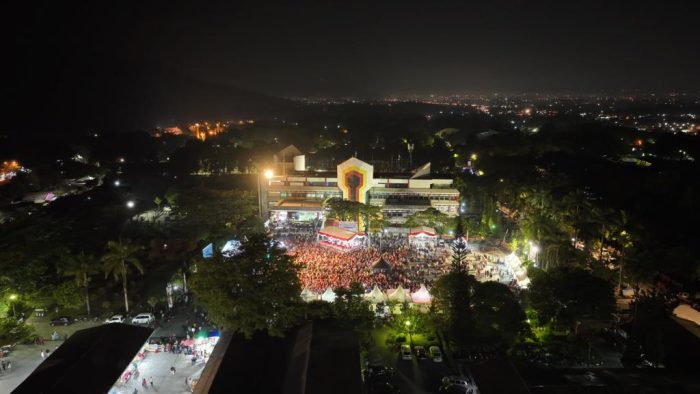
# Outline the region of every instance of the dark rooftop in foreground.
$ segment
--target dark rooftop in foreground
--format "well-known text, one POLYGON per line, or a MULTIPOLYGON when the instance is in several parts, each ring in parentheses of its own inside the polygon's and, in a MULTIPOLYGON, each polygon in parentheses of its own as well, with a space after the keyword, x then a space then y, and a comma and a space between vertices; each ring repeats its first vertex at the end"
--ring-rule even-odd
POLYGON ((149 328, 123 324, 105 324, 96 327, 80 330, 76 332, 64 343, 49 355, 13 392, 18 394, 23 393, 31 394, 50 393, 105 393, 110 389, 127 366, 146 342, 153 330, 149 328))
POLYGON ((241 335, 224 333, 220 343, 214 351, 196 387, 195 393, 225 393, 238 392, 250 394, 273 394, 277 393, 290 394, 319 394, 323 393, 346 394, 356 394, 362 391, 360 374, 359 345, 356 335, 350 331, 340 330, 309 322, 291 331, 283 339, 261 334, 254 335, 252 339, 246 339, 241 335))

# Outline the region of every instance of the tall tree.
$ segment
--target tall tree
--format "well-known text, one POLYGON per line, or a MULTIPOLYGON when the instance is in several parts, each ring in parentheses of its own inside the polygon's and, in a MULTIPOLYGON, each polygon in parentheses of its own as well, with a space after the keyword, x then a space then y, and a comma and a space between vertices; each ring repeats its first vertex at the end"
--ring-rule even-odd
POLYGON ((144 270, 142 265, 136 256, 144 248, 129 241, 124 242, 118 241, 109 241, 107 244, 107 251, 101 259, 106 279, 111 273, 117 281, 121 279, 123 287, 124 300, 125 304, 125 309, 128 314, 129 310, 128 297, 127 289, 128 285, 127 278, 132 267, 143 274, 144 270))
POLYGON ((66 263, 62 270, 63 275, 66 276, 73 277, 76 284, 82 287, 84 292, 87 315, 91 315, 91 311, 89 293, 89 285, 92 276, 98 272, 96 260, 91 256, 86 255, 82 252, 76 255, 72 254, 68 255, 66 263))
POLYGON ((273 336, 283 336, 287 330, 297 324, 301 316, 301 287, 297 274, 298 269, 290 257, 281 250, 274 241, 270 240, 261 234, 253 234, 241 247, 241 253, 230 259, 218 256, 201 263, 191 279, 191 288, 198 302, 205 307, 213 321, 234 332, 241 333, 250 338, 255 332, 264 332, 273 336))
POLYGON ((457 219, 457 224, 455 232, 455 239, 452 244, 452 272, 467 272, 467 264, 466 259, 469 252, 464 236, 463 221, 461 215, 457 219))
POLYGON ((549 322, 563 328, 572 328, 576 320, 582 318, 597 318, 604 319, 609 318, 615 307, 615 302, 612 284, 595 276, 588 271, 578 268, 558 267, 546 272, 541 272, 533 277, 529 290, 529 303, 537 312, 540 321, 549 322))
POLYGON ((433 301, 432 306, 436 320, 451 340, 458 345, 466 345, 471 341, 474 324, 471 307, 471 295, 474 282, 474 278, 463 271, 458 271, 449 273, 440 277, 435 284, 432 291, 433 295, 433 301))
POLYGON ((526 332, 526 316, 516 297, 507 286, 497 282, 475 283, 474 292, 471 300, 474 310, 475 336, 484 341, 494 344, 510 345, 522 334, 526 332))

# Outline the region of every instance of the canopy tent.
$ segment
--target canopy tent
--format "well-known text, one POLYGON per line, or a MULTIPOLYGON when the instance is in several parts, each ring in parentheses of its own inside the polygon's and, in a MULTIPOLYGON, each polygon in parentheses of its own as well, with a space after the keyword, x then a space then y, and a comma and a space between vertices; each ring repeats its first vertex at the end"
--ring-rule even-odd
POLYGON ((301 293, 301 298, 306 302, 314 301, 319 300, 319 295, 316 293, 312 291, 307 288, 304 288, 301 293))
POLYGON ((388 300, 391 301, 403 303, 404 302, 410 302, 411 300, 409 291, 408 291, 399 285, 399 287, 395 289, 390 289, 387 293, 388 300))
POLYGON ((411 298, 413 302, 413 303, 420 304, 430 304, 432 300, 432 297, 427 289, 424 285, 421 285, 419 289, 415 292, 411 294, 411 298))
POLYGON ((425 226, 419 226, 421 227, 411 228, 411 229, 409 233, 409 237, 411 238, 416 237, 431 238, 435 238, 436 237, 436 233, 434 228, 429 227, 425 226))
POLYGON ((233 239, 235 240, 228 240, 224 245, 221 250, 222 255, 226 256, 227 257, 232 257, 238 255, 236 254, 242 253, 240 249, 242 245, 240 241, 233 239))
POLYGON ((321 300, 323 301, 330 302, 334 302, 336 298, 336 295, 334 291, 329 287, 328 287, 321 296, 321 300))
POLYGON ((374 304, 383 303, 387 301, 387 296, 380 290, 378 286, 375 285, 371 292, 364 294, 364 299, 374 304))
POLYGON ((317 238, 319 243, 322 245, 331 247, 342 250, 350 250, 358 248, 362 246, 365 238, 365 234, 351 231, 335 226, 326 226, 318 232, 317 238))
POLYGON ((391 271, 392 267, 383 257, 381 257, 372 265, 372 269, 373 273, 385 273, 391 271))

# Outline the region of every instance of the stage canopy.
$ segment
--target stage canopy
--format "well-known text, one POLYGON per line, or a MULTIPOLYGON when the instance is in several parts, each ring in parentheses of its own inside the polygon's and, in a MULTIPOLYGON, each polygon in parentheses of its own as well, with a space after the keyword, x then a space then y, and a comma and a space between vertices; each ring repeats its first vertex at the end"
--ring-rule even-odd
POLYGON ((357 233, 335 226, 326 226, 318 232, 318 240, 320 244, 344 250, 354 249, 362 246, 364 241, 364 233, 357 233))
POLYGON ((409 233, 409 237, 435 238, 436 237, 436 233, 434 228, 424 226, 420 226, 420 227, 411 228, 410 232, 409 233))

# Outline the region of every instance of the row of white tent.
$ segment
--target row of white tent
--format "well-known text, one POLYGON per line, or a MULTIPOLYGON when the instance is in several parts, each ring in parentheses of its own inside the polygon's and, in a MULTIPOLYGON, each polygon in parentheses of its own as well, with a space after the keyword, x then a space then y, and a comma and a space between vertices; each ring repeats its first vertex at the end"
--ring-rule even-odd
MULTIPOLYGON (((432 298, 427 288, 423 285, 415 292, 411 293, 410 290, 405 289, 399 285, 397 289, 390 289, 385 292, 381 290, 376 286, 369 292, 364 294, 363 297, 372 304, 386 303, 390 302, 405 303, 405 302, 417 304, 431 304, 432 298)), ((335 292, 329 287, 321 294, 317 293, 305 288, 301 293, 302 299, 307 302, 319 300, 329 302, 334 302, 336 298, 335 292)))

